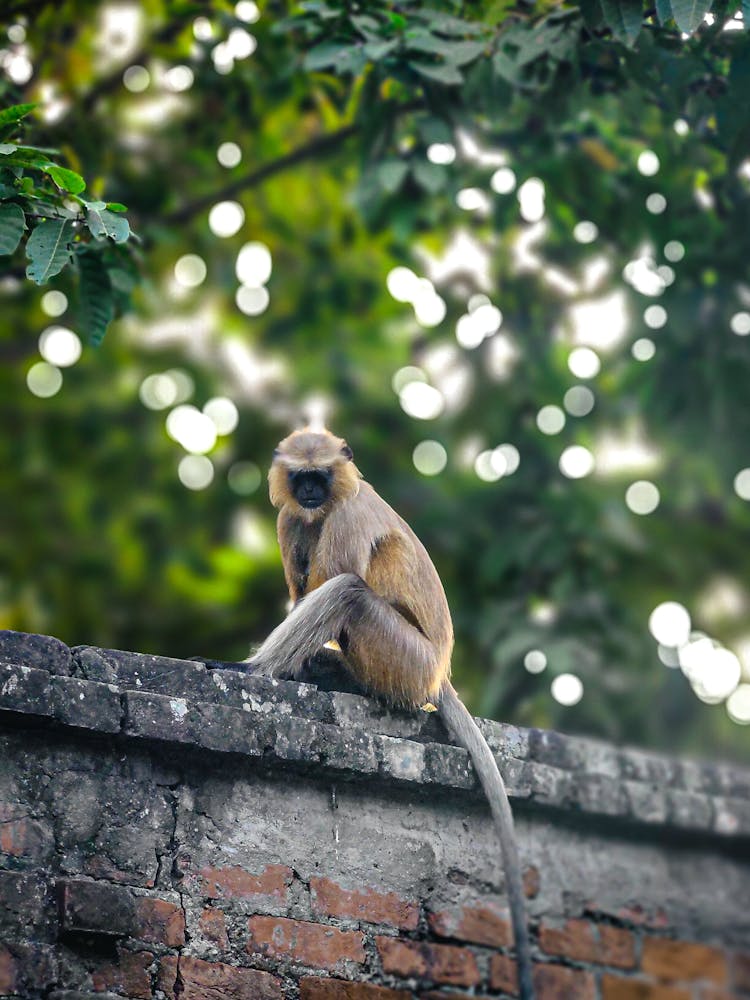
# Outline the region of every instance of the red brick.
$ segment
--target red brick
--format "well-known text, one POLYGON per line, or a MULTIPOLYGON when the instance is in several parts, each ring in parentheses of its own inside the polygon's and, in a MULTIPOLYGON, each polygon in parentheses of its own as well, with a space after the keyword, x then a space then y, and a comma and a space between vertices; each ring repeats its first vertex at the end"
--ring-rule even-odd
POLYGON ((457 911, 444 910, 429 914, 428 923, 434 934, 446 938, 456 938, 461 940, 492 947, 506 947, 512 943, 512 934, 510 922, 507 918, 507 912, 491 904, 486 904, 480 907, 464 906, 457 911))
POLYGON ((663 980, 691 982, 702 980, 708 980, 718 985, 725 985, 727 981, 727 960, 723 951, 693 942, 685 942, 661 938, 647 937, 643 943, 641 964, 643 971, 663 980))
POLYGON ((20 943, 0 943, 0 995, 27 997, 31 990, 41 991, 57 979, 54 956, 51 950, 43 946, 20 943))
POLYGON ((691 1000, 691 993, 685 990, 665 985, 641 980, 624 978, 606 974, 602 978, 602 1000, 691 1000))
MULTIPOLYGON (((534 964, 532 974, 535 990, 538 997, 544 1000, 595 1000, 596 994, 595 980, 590 972, 552 964, 534 964)), ((505 955, 492 955, 490 967, 490 985, 492 989, 516 996, 518 992, 516 961, 505 955)))
POLYGON ((53 838, 50 830, 42 824, 27 817, 4 819, 0 824, 0 852, 13 857, 29 857, 37 860, 47 856, 53 847, 53 838))
POLYGON ((211 898, 251 900, 261 895, 286 902, 288 889, 293 877, 291 869, 282 865, 274 864, 266 866, 260 874, 253 874, 238 866, 214 867, 204 867, 199 874, 204 882, 205 895, 211 898))
POLYGON ((392 892, 383 893, 369 887, 351 890, 344 889, 331 879, 314 877, 310 881, 310 886, 313 912, 324 916, 356 920, 378 924, 387 924, 403 930, 414 930, 418 927, 419 911, 417 904, 405 900, 392 892))
POLYGON ((201 932, 206 939, 216 945, 223 950, 228 947, 228 940, 224 913, 220 910, 215 909, 211 907, 206 907, 203 911, 199 920, 199 925, 201 932))
POLYGON ((342 931, 334 927, 304 921, 266 916, 254 916, 247 922, 250 935, 246 948, 250 954, 260 953, 267 956, 288 958, 295 962, 315 968, 333 970, 348 962, 360 964, 365 961, 362 933, 355 931, 342 931))
POLYGON ((148 897, 140 897, 136 902, 136 911, 138 924, 137 937, 146 941, 161 943, 169 947, 179 947, 185 944, 185 922, 184 915, 180 907, 163 899, 148 897))
POLYGON ((548 954, 565 957, 578 961, 608 965, 628 969, 635 967, 635 942, 632 932, 607 925, 597 926, 588 921, 580 919, 570 919, 561 928, 546 924, 542 924, 539 935, 540 947, 548 954))
POLYGON ((585 907, 586 913, 590 914, 597 918, 602 916, 638 927, 644 927, 656 930, 666 930, 670 925, 669 917, 662 908, 646 909, 639 904, 622 907, 601 906, 590 901, 585 907))
POLYGON ((397 990, 366 983, 355 983, 320 977, 306 977, 301 980, 300 987, 300 1000, 411 1000, 412 996, 410 991, 397 990))
POLYGON ((190 957, 167 956, 161 960, 158 981, 158 985, 169 997, 179 996, 180 1000, 206 1000, 210 997, 226 1000, 282 1000, 281 982, 274 976, 258 970, 234 967, 223 963, 212 963, 190 957), (175 988, 178 972, 178 963, 181 989, 179 993, 175 988))
POLYGON ((551 964, 538 964, 533 968, 533 981, 537 996, 546 1000, 595 1000, 596 994, 596 989, 594 977, 590 972, 551 964))
POLYGON ((94 988, 97 992, 103 992, 109 990, 125 994, 129 997, 140 998, 148 1000, 152 997, 151 979, 148 969, 153 961, 154 955, 148 952, 136 952, 120 951, 117 964, 104 966, 92 972, 92 981, 94 988))
POLYGON ((440 983, 463 986, 473 986, 479 984, 481 977, 474 956, 470 950, 450 945, 437 945, 381 936, 375 939, 385 972, 407 978, 418 978, 440 983))
POLYGON ((733 986, 737 989, 750 993, 750 953, 737 953, 732 956, 731 963, 733 986))

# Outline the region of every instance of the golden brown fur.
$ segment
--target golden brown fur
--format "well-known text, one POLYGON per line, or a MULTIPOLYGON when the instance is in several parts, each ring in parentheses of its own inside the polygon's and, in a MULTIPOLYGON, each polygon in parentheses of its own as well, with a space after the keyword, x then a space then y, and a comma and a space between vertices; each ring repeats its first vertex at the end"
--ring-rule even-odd
POLYGON ((365 689, 393 703, 414 709, 433 701, 451 735, 468 750, 491 807, 501 843, 517 951, 521 1000, 533 999, 530 956, 519 862, 510 808, 501 775, 487 743, 449 681, 453 637, 451 618, 442 584, 426 550, 406 522, 360 476, 346 443, 328 432, 296 431, 278 444, 269 476, 270 497, 278 512, 278 535, 288 590, 295 605, 287 618, 271 634, 249 661, 252 671, 276 677, 300 677, 307 661, 333 639, 338 643, 347 669, 365 689), (299 476, 318 477, 327 484, 312 510, 298 502, 292 482, 299 476))

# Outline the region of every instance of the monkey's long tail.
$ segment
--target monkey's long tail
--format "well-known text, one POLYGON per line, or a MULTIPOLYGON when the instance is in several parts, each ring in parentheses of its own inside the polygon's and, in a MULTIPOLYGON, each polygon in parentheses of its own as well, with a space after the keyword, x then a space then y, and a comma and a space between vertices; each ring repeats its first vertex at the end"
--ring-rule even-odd
POLYGON ((439 711, 452 737, 468 750, 491 809, 500 841, 516 951, 520 999, 534 1000, 530 947, 519 856, 514 831, 513 818, 504 782, 492 753, 483 735, 451 684, 447 681, 442 690, 439 711))

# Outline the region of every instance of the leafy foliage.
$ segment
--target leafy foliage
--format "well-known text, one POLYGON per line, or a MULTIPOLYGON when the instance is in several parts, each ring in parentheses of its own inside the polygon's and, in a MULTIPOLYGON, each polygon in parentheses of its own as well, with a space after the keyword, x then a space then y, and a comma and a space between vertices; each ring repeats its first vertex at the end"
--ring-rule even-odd
POLYGON ((750 308, 749 41, 735 3, 694 4, 660 0, 654 10, 626 0, 567 3, 338 2, 272 3, 254 23, 239 21, 232 4, 176 5, 154 0, 123 61, 107 64, 97 4, 84 19, 73 2, 43 5, 26 29, 35 74, 25 91, 9 84, 5 102, 26 108, 51 85, 68 111, 34 119, 36 149, 12 141, 19 117, 0 117, 0 158, 15 156, 18 168, 1 178, 0 247, 20 239, 3 292, 5 366, 0 366, 0 420, 15 431, 0 440, 0 506, 0 623, 88 642, 180 655, 243 656, 283 613, 284 595, 270 509, 260 483, 274 444, 312 400, 324 400, 332 428, 347 435, 363 472, 424 539, 445 582, 456 625, 455 678, 475 710, 525 724, 558 727, 693 752, 746 755, 746 736, 720 705, 701 704, 682 671, 660 663, 646 622, 658 602, 677 599, 690 609, 695 626, 749 659, 750 508, 732 488, 738 471, 748 466, 750 341, 742 332, 750 308), (53 398, 33 398, 24 383, 45 318, 42 294, 50 285, 66 294, 94 340, 124 310, 98 352, 85 351, 53 398), (167 410, 188 399, 200 407, 215 395, 229 395, 240 408, 240 424, 210 451, 214 481, 203 490, 185 490, 176 473, 185 451, 164 429, 167 410), (43 220, 75 227, 65 267, 39 290, 16 265, 43 220), (266 244, 273 258, 267 306, 247 314, 237 310, 236 254, 245 242, 266 244), (411 305, 388 294, 385 278, 398 265, 431 279, 446 317, 420 323, 411 305), (443 396, 444 412, 423 422, 405 413, 391 378, 408 366, 443 396), (456 340, 456 328, 482 294, 502 311, 502 325, 472 345, 456 340), (492 483, 477 478, 474 457, 506 441, 520 452, 519 470, 492 483), (585 385, 595 406, 580 416, 567 409, 559 435, 540 432, 538 413, 585 385), (34 159, 52 162, 46 149, 64 148, 67 164, 92 181, 94 192, 62 190, 34 159), (245 219, 237 235, 219 239, 207 224, 211 206, 237 199, 245 219), (569 445, 590 448, 600 462, 595 474, 574 480, 560 474, 560 456, 569 445), (642 477, 654 481, 662 499, 653 514, 638 517, 625 503, 626 489, 642 477), (444 446, 449 464, 433 478, 415 471, 412 450, 427 439, 444 446), (144 406, 138 394, 148 377, 166 377, 167 396, 189 376, 193 394, 144 406), (585 696, 567 708, 550 697, 550 678, 570 671, 582 679, 585 696), (595 345, 601 373, 580 379, 568 367, 571 348, 595 345), (187 255, 198 255, 207 269, 202 285, 179 285, 174 267, 187 255), (528 182, 544 192, 538 223, 523 215, 518 194, 528 182), (222 49, 239 30, 258 42, 250 56, 228 58, 222 49), (152 74, 146 92, 128 91, 122 74, 132 64, 152 74), (188 66, 194 79, 187 91, 170 90, 168 70, 188 66), (215 154, 229 141, 240 149, 241 163, 222 167, 215 154), (549 665, 540 675, 524 670, 525 655, 541 649, 549 665), (654 357, 640 362, 631 352, 649 339, 654 357), (653 462, 646 470, 626 464, 643 451, 653 462), (35 191, 56 209, 41 213, 35 191), (574 311, 596 306, 583 323, 574 311), (136 248, 129 225, 144 236, 136 248))
POLYGON ((69 266, 81 275, 82 325, 92 344, 100 342, 115 312, 104 260, 107 240, 124 245, 131 235, 128 220, 114 213, 126 210, 122 204, 110 205, 102 201, 88 201, 80 197, 86 186, 84 178, 74 170, 60 165, 48 157, 57 151, 6 141, 13 138, 21 123, 37 106, 32 102, 0 109, 0 220, 0 254, 12 256, 20 245, 25 231, 29 231, 26 247, 27 260, 26 276, 37 284, 45 284, 69 266), (96 266, 100 279, 92 283, 92 253, 101 258, 96 266), (103 296, 99 302, 92 297, 97 293, 103 296))

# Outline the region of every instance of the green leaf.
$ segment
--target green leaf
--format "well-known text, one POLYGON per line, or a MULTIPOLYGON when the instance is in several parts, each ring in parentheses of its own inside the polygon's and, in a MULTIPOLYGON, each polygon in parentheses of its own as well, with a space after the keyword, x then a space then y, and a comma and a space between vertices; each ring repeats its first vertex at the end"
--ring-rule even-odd
POLYGON ((656 10, 659 23, 663 26, 673 17, 671 4, 670 0, 656 0, 656 10))
POLYGON ((455 140, 453 130, 446 120, 431 115, 429 116, 420 118, 417 122, 417 127, 424 144, 443 143, 451 143, 455 140))
POLYGON ((117 243, 126 242, 130 235, 130 228, 127 219, 122 218, 107 209, 101 209, 97 207, 99 203, 93 202, 86 205, 86 219, 91 234, 97 239, 111 238, 117 243))
POLYGON ((366 57, 373 61, 378 61, 398 47, 399 43, 399 39, 394 39, 387 41, 367 42, 362 49, 366 57))
POLYGON ((0 143, 0 155, 9 155, 17 151, 18 147, 14 144, 6 143, 0 143))
POLYGON ((85 190, 86 186, 85 180, 76 172, 66 168, 53 164, 48 164, 42 168, 52 179, 58 187, 73 194, 78 194, 85 190))
POLYGON ((102 261, 99 253, 89 251, 81 253, 77 258, 80 271, 80 312, 81 324, 88 337, 89 342, 94 346, 99 346, 114 315, 114 300, 112 286, 108 272, 102 261))
POLYGON ((468 64, 483 54, 487 47, 486 41, 464 41, 452 43, 450 51, 446 58, 455 65, 460 66, 468 64))
POLYGON ((446 173, 442 167, 429 161, 416 160, 411 168, 415 179, 421 187, 431 193, 434 193, 439 190, 445 185, 446 179, 446 173))
POLYGON ((0 111, 0 126, 10 123, 19 121, 32 111, 36 107, 36 103, 26 103, 12 106, 0 111))
POLYGON ((387 193, 392 194, 396 192, 400 187, 408 171, 408 165, 405 161, 397 159, 390 159, 384 161, 377 165, 376 171, 379 184, 387 193))
POLYGON ((0 206, 0 255, 9 255, 15 251, 21 239, 25 226, 25 214, 19 205, 11 203, 0 206))
POLYGON ((107 209, 114 212, 125 212, 129 209, 124 204, 117 202, 107 202, 106 205, 107 209))
POLYGON ((31 263, 27 266, 26 275, 38 284, 43 284, 51 277, 60 272, 70 261, 70 247, 74 234, 73 222, 69 220, 49 220, 39 223, 27 241, 26 249, 27 257, 31 263))
POLYGON ((643 21, 643 9, 641 0, 600 0, 605 21, 617 40, 629 46, 634 44, 640 32, 643 21))
POLYGON ((741 5, 741 9, 746 30, 750 28, 750 0, 742 0, 741 5))
POLYGON ((410 66, 421 75, 446 85, 456 85, 464 83, 464 78, 459 69, 452 64, 448 63, 442 64, 421 63, 411 61, 410 66))
POLYGON ((672 0, 671 5, 674 18, 679 30, 690 35, 698 28, 703 21, 705 14, 711 10, 712 0, 672 0))
POLYGON ((334 43, 326 42, 312 48, 305 56, 302 66, 309 71, 314 71, 338 66, 342 60, 350 55, 353 46, 348 43, 334 43))
POLYGON ((427 8, 421 8, 418 13, 421 19, 428 21, 430 29, 448 35, 461 36, 482 34, 486 33, 486 25, 480 21, 470 21, 444 14, 442 12, 427 8))

